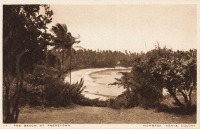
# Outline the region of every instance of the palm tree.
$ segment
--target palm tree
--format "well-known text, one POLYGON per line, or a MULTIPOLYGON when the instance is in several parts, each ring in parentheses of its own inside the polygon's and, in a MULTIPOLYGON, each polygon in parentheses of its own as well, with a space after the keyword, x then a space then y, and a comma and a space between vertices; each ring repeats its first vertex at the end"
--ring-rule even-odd
POLYGON ((69 56, 70 60, 70 64, 69 68, 70 72, 70 85, 71 83, 71 69, 72 53, 73 49, 74 51, 73 46, 74 44, 78 44, 80 41, 75 40, 78 38, 73 37, 70 32, 68 32, 66 24, 62 24, 58 23, 54 26, 52 26, 52 29, 51 29, 55 36, 54 37, 54 46, 55 46, 53 50, 59 50, 61 58, 60 57, 61 62, 60 71, 59 77, 61 78, 63 74, 64 73, 66 72, 64 68, 64 58, 67 56, 69 56), (67 55, 64 54, 66 53, 67 55))

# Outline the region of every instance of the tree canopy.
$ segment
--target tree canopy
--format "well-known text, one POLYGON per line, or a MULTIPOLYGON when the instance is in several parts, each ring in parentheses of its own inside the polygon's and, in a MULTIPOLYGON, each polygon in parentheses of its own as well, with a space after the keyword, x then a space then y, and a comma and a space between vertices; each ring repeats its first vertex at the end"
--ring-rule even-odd
POLYGON ((23 86, 24 79, 24 74, 30 73, 34 70, 34 65, 40 63, 45 57, 45 51, 50 40, 52 36, 47 33, 47 24, 51 22, 52 18, 53 12, 48 5, 4 5, 3 8, 3 76, 4 104, 4 122, 16 122, 18 117, 19 111, 19 102, 20 98, 21 90, 23 86), (45 11, 42 15, 40 11, 43 7, 45 11))
POLYGON ((170 49, 158 47, 146 53, 142 53, 135 59, 132 67, 132 71, 129 73, 124 73, 124 76, 120 79, 118 79, 118 84, 123 85, 131 95, 138 99, 133 101, 144 103, 148 102, 148 104, 158 104, 162 96, 162 91, 165 87, 169 93, 174 100, 174 104, 187 109, 191 107, 192 96, 191 98, 192 92, 196 89, 197 81, 197 56, 196 50, 182 51, 174 51, 170 49))

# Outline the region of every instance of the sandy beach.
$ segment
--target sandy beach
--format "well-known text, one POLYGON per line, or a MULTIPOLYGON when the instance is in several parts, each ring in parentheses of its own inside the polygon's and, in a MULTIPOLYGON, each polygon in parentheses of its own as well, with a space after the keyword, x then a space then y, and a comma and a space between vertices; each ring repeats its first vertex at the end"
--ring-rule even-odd
MULTIPOLYGON (((72 75, 72 83, 74 83, 81 80, 79 79, 83 78, 84 82, 84 86, 86 86, 86 87, 83 92, 83 95, 88 98, 93 99, 97 98, 105 100, 111 98, 113 98, 119 95, 125 90, 123 87, 119 87, 116 85, 108 85, 111 83, 115 82, 115 78, 119 78, 123 75, 122 74, 117 72, 126 72, 130 71, 130 68, 120 67, 117 67, 113 68, 100 68, 84 69, 72 72, 71 77, 72 75)), ((65 79, 66 82, 69 81, 69 74, 65 79)))

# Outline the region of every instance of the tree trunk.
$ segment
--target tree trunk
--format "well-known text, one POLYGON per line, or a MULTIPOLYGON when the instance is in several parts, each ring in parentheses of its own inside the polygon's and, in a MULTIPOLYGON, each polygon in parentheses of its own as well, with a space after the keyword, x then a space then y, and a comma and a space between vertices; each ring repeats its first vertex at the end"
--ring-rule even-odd
POLYGON ((71 52, 72 49, 70 47, 70 86, 71 84, 71 68, 72 56, 72 50, 71 52))
POLYGON ((193 90, 193 87, 191 87, 188 95, 188 100, 187 109, 190 109, 192 105, 192 99, 191 95, 193 90))
POLYGON ((3 121, 5 123, 12 123, 14 119, 12 116, 10 109, 11 109, 10 101, 9 97, 10 85, 11 85, 10 80, 8 76, 9 75, 5 75, 3 81, 4 79, 5 92, 4 96, 2 97, 4 97, 4 101, 3 106, 4 107, 3 110, 3 116, 4 114, 3 118, 4 116, 3 121))
POLYGON ((23 85, 23 75, 22 73, 20 81, 19 84, 20 82, 19 87, 18 96, 17 96, 15 104, 13 110, 14 119, 14 123, 17 123, 18 118, 19 114, 19 110, 20 112, 19 108, 21 93, 23 85))
POLYGON ((173 98, 175 101, 175 103, 174 104, 178 106, 183 107, 184 106, 177 97, 176 95, 177 94, 173 92, 172 89, 168 88, 167 88, 170 94, 173 98))
POLYGON ((59 78, 63 79, 62 78, 64 69, 64 52, 65 52, 63 48, 61 60, 61 65, 59 78))
POLYGON ((184 99, 185 105, 185 106, 188 110, 192 105, 191 101, 192 101, 191 95, 193 90, 193 88, 192 86, 189 90, 189 91, 188 95, 186 92, 179 90, 179 91, 182 95, 184 99))
POLYGON ((23 67, 20 67, 20 62, 21 58, 25 52, 21 52, 18 56, 17 54, 16 71, 17 75, 16 80, 16 89, 14 95, 11 97, 9 93, 10 92, 10 88, 11 84, 9 80, 8 75, 4 77, 8 79, 6 80, 8 81, 4 80, 5 89, 5 93, 6 91, 4 98, 5 96, 5 103, 3 104, 6 104, 4 109, 6 109, 5 118, 4 122, 7 123, 16 123, 18 119, 19 113, 19 104, 20 102, 21 92, 23 85, 23 70, 19 69, 23 67), (12 99, 9 99, 10 98, 12 99))

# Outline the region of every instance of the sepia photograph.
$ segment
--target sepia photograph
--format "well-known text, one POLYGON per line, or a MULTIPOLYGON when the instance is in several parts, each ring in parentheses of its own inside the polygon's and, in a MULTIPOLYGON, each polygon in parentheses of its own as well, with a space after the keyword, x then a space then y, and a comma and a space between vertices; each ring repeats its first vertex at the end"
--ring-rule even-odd
POLYGON ((102 125, 112 127, 111 125, 118 125, 123 128, 132 128, 138 125, 143 128, 157 128, 161 127, 186 128, 199 128, 197 116, 197 99, 198 95, 197 82, 197 50, 198 6, 197 2, 185 4, 169 4, 157 3, 153 4, 137 3, 122 3, 118 0, 111 2, 95 2, 59 3, 21 3, 17 4, 7 3, 2 4, 2 72, 2 114, 2 118, 1 127, 5 128, 12 127, 36 127, 40 128, 45 127, 55 128, 55 126, 65 128, 69 128, 78 124, 84 125, 91 124, 97 127, 102 125))

